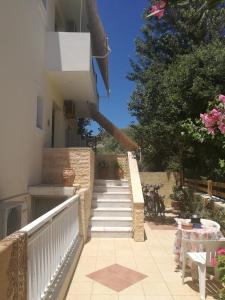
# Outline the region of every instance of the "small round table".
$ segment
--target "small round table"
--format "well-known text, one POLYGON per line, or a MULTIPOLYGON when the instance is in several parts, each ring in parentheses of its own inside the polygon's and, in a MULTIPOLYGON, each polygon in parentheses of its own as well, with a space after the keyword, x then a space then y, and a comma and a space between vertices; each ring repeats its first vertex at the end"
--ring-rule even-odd
MULTIPOLYGON (((217 222, 205 219, 201 219, 201 222, 203 226, 202 228, 183 229, 181 225, 183 221, 187 222, 191 220, 185 219, 175 219, 178 225, 178 229, 175 235, 176 235, 175 239, 174 248, 175 260, 177 264, 181 265, 182 263, 182 239, 187 239, 191 241, 194 240, 218 240, 222 238, 223 236, 220 230, 220 226, 217 222)), ((194 249, 194 244, 190 243, 190 249, 187 250, 190 251, 201 251, 201 249, 196 249, 196 245, 194 249)))

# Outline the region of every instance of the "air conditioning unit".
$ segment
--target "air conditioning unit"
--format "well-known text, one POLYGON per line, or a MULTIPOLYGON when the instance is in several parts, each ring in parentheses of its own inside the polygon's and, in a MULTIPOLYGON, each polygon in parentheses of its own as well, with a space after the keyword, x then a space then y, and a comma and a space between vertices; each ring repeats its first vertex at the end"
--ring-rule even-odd
POLYGON ((64 114, 67 119, 74 119, 75 117, 75 105, 73 101, 71 100, 64 100, 64 114))

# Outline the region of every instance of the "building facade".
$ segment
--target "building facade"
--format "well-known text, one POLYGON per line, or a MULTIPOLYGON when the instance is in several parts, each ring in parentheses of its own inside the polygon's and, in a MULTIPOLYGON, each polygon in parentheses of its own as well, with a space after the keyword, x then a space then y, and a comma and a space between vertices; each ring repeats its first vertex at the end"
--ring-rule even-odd
POLYGON ((107 61, 108 51, 107 40, 96 7, 96 2, 92 0, 9 0, 0 2, 0 35, 1 39, 0 56, 0 89, 1 93, 0 108, 0 238, 4 237, 25 225, 31 220, 30 216, 31 198, 28 192, 28 186, 40 184, 42 179, 42 156, 43 148, 79 146, 81 138, 77 129, 77 119, 89 117, 92 109, 98 110, 97 78, 93 66, 93 61, 95 57, 107 89, 108 91, 108 72, 107 61))

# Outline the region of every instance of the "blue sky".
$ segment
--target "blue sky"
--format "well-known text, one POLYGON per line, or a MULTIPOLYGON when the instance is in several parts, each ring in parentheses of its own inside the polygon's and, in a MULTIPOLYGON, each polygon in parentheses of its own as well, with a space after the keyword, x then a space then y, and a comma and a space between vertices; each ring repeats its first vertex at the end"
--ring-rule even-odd
MULTIPOLYGON (((135 47, 134 40, 140 32, 140 28, 143 23, 142 17, 143 11, 147 6, 149 2, 148 0, 97 0, 98 6, 99 14, 104 25, 105 30, 109 38, 109 44, 112 51, 109 58, 109 73, 111 94, 110 98, 105 98, 106 93, 98 71, 98 89, 100 97, 100 111, 116 125, 120 128, 127 127, 134 119, 128 114, 127 104, 134 87, 134 83, 127 80, 125 75, 131 70, 129 62, 129 57, 133 58, 135 55, 135 47)), ((96 129, 97 126, 92 125, 92 129, 96 129)))

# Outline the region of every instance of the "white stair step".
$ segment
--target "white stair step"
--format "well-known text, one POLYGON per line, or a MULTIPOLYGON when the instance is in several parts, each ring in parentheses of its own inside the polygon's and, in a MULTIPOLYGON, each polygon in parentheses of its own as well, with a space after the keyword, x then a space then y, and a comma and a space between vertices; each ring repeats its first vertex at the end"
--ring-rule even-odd
POLYGON ((128 186, 104 186, 96 185, 98 186, 94 186, 94 192, 98 193, 107 192, 128 192, 126 193, 130 192, 128 186))
POLYGON ((93 195, 93 199, 129 199, 131 197, 130 192, 122 192, 124 193, 120 192, 119 193, 117 192, 112 192, 96 193, 94 191, 93 195))
POLYGON ((127 238, 132 237, 132 227, 91 227, 90 229, 91 237, 111 238, 119 238, 119 237, 123 238, 127 238))
POLYGON ((114 217, 132 217, 132 209, 130 208, 110 208, 106 207, 106 208, 99 207, 97 208, 92 209, 92 214, 95 218, 95 216, 114 217))
POLYGON ((110 180, 96 179, 94 183, 94 185, 101 186, 124 186, 128 187, 129 186, 128 181, 129 180, 110 180))
POLYGON ((92 206, 93 208, 100 207, 111 207, 111 208, 115 207, 119 208, 121 207, 125 207, 129 208, 133 205, 132 204, 130 199, 97 199, 93 199, 92 202, 92 206))
POLYGON ((132 217, 92 217, 91 220, 91 225, 94 227, 132 227, 132 217))

